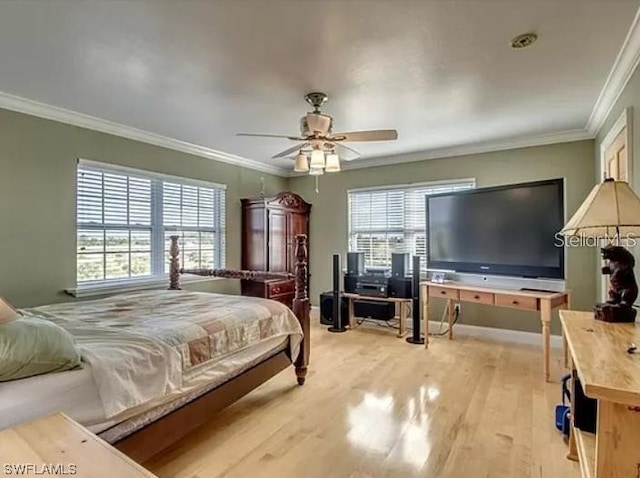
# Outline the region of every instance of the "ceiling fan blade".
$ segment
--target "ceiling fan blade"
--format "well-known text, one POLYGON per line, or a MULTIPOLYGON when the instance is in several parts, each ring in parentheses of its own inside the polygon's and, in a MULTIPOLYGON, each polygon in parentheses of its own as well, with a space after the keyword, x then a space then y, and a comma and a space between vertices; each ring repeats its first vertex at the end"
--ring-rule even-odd
POLYGON ((279 153, 272 157, 272 159, 280 158, 285 157, 296 151, 304 148, 308 146, 310 144, 307 142, 299 144, 298 144, 279 153))
POLYGON ((351 148, 339 143, 325 143, 330 145, 331 147, 335 148, 336 152, 341 160, 347 161, 351 161, 360 157, 360 153, 357 151, 351 148))
POLYGON ((362 131, 338 133, 332 134, 331 140, 336 141, 351 141, 355 142, 360 141, 382 141, 395 140, 398 138, 398 134, 396 130, 372 130, 368 131, 362 131))
POLYGON ((307 138, 287 135, 264 134, 246 133, 237 133, 236 136, 255 137, 279 138, 282 138, 299 141, 304 140, 307 138))

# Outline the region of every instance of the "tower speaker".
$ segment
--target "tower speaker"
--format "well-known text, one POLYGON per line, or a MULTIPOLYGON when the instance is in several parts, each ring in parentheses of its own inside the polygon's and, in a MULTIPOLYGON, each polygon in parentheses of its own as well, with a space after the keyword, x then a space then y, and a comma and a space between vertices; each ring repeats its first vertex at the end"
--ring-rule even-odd
POLYGON ((391 278, 404 278, 409 270, 409 253, 391 253, 391 278))
POLYGON ((364 273, 365 266, 364 265, 364 252, 347 252, 347 275, 360 275, 364 273))
POLYGON ((327 329, 335 333, 344 332, 347 330, 343 324, 342 315, 340 308, 341 299, 340 292, 340 278, 341 274, 340 265, 340 254, 334 254, 333 257, 333 305, 333 325, 327 329))
MULTIPOLYGON (((417 344, 424 344, 425 339, 421 338, 420 323, 420 302, 419 298, 420 288, 420 256, 413 256, 412 285, 412 319, 413 317, 412 326, 413 330, 412 335, 406 339, 408 343, 417 344)), ((425 335, 428 333, 425 330, 425 335)))

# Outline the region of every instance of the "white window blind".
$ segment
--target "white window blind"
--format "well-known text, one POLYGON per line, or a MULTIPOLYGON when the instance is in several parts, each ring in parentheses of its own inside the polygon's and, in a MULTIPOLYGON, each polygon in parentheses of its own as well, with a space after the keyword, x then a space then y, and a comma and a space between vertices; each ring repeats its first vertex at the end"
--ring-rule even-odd
POLYGON ((474 179, 450 182, 350 191, 348 195, 349 223, 349 251, 363 252, 365 256, 365 266, 372 268, 390 268, 392 253, 408 253, 423 257, 423 262, 426 266, 426 225, 425 196, 432 194, 438 194, 476 187, 474 179))
POLYGON ((77 172, 77 284, 93 285, 110 282, 132 282, 162 277, 168 272, 170 235, 179 235, 183 267, 188 268, 213 268, 224 267, 225 249, 225 187, 183 179, 156 175, 149 173, 87 162, 80 162, 77 172))

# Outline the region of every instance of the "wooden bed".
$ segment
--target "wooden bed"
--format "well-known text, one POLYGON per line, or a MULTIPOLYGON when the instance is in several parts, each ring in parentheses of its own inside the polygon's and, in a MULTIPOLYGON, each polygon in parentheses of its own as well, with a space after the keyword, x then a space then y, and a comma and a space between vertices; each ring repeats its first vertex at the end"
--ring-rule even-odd
POLYGON ((220 410, 231 404, 286 368, 294 366, 298 384, 303 385, 306 379, 310 348, 309 332, 310 328, 308 291, 307 240, 306 235, 296 235, 296 254, 295 274, 220 269, 214 270, 184 270, 180 268, 179 257, 178 236, 171 236, 170 263, 170 290, 180 290, 180 274, 191 274, 244 280, 261 279, 295 279, 295 294, 293 302, 293 311, 301 326, 304 336, 297 359, 293 363, 287 350, 275 354, 246 371, 157 420, 114 443, 115 447, 136 461, 143 462, 165 449, 210 419, 220 410))

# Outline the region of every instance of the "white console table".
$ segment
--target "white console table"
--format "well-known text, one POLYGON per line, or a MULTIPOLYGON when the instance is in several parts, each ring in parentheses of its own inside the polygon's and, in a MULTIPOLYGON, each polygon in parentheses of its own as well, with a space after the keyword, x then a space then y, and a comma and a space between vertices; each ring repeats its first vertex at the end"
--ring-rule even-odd
MULTIPOLYGON (((456 302, 469 302, 500 307, 505 307, 539 312, 542 329, 542 340, 544 360, 543 367, 545 380, 549 381, 550 355, 550 326, 552 309, 570 309, 570 292, 554 292, 523 290, 495 289, 454 282, 438 283, 427 281, 420 283, 420 298, 425 336, 425 347, 428 347, 429 302, 431 297, 439 297, 448 300, 449 339, 453 338, 453 307, 456 302)), ((566 344, 563 340, 565 362, 566 364, 566 344)))

